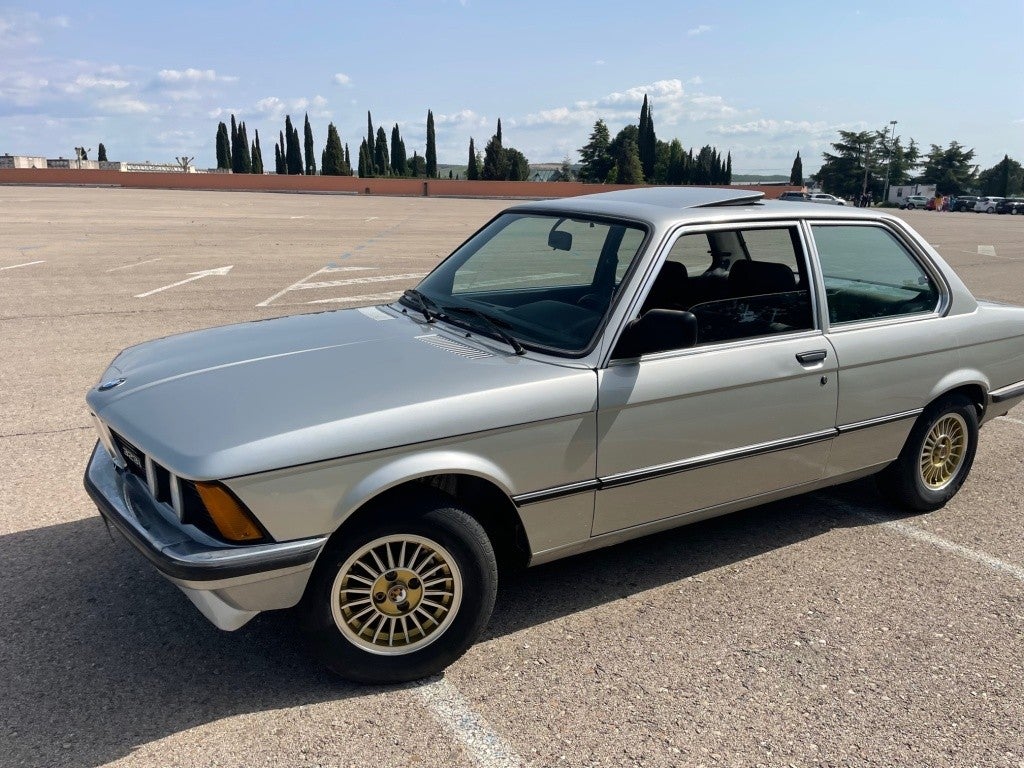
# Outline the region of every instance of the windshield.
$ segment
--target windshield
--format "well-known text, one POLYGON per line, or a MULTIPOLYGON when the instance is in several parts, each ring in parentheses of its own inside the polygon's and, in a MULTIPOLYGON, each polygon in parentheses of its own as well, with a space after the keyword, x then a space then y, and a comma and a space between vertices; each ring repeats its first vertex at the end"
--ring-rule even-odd
MULTIPOLYGON (((509 213, 499 216, 455 252, 424 279, 417 289, 445 320, 499 339, 506 335, 521 344, 569 354, 584 352, 591 344, 645 238, 646 230, 639 224, 531 213, 509 213)), ((402 302, 419 310, 420 306, 414 297, 403 297, 402 302)))

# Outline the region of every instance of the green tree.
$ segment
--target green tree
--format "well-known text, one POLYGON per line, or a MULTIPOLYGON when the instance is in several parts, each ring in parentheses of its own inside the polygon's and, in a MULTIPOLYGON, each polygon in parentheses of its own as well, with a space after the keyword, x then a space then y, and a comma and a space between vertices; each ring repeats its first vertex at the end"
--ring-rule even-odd
POLYGON ((105 146, 101 141, 98 146, 97 160, 100 162, 107 162, 108 160, 105 146))
POLYGON ((581 164, 578 174, 580 181, 596 183, 602 183, 606 181, 614 165, 614 160, 610 151, 610 135, 608 127, 602 119, 597 119, 587 144, 580 148, 581 164))
POLYGON ((366 140, 368 152, 371 159, 372 160, 375 144, 375 133, 370 112, 368 109, 367 116, 367 136, 366 140))
POLYGON ((275 174, 282 175, 286 174, 286 168, 283 155, 279 144, 275 141, 275 174))
POLYGON ((244 122, 236 128, 234 118, 232 115, 232 126, 234 139, 232 143, 232 169, 233 173, 242 173, 249 174, 252 170, 248 139, 244 122))
POLYGON ((814 178, 821 187, 831 194, 854 198, 858 197, 865 191, 869 191, 875 199, 881 199, 884 187, 885 155, 882 146, 882 133, 878 131, 868 131, 854 132, 841 130, 839 140, 832 143, 833 152, 823 153, 823 164, 814 178))
POLYGON ((508 175, 508 159, 502 145, 501 134, 501 123, 499 118, 496 132, 488 142, 485 148, 481 178, 485 180, 505 180, 508 175))
POLYGON ((731 185, 732 175, 732 166, 731 151, 727 153, 727 161, 726 165, 725 172, 724 184, 731 185))
POLYGON ((304 135, 305 171, 306 175, 316 175, 315 151, 313 135, 308 118, 308 113, 305 114, 304 135))
POLYGON ((346 141, 345 148, 345 171, 346 175, 351 176, 353 172, 352 169, 349 147, 346 141))
POLYGON ((399 126, 396 122, 392 129, 391 136, 391 172, 393 176, 403 177, 407 175, 408 167, 405 146, 400 134, 399 126))
POLYGON ((524 181, 529 179, 529 164, 527 159, 522 152, 514 148, 506 148, 505 153, 507 168, 506 179, 512 181, 524 181))
POLYGON ((685 176, 685 155, 681 143, 678 139, 673 139, 669 145, 669 155, 668 164, 666 172, 666 183, 672 185, 681 185, 685 176))
POLYGON ((254 130, 255 136, 252 146, 252 173, 262 175, 264 172, 264 167, 258 129, 254 130))
POLYGON ((376 176, 385 177, 390 174, 390 160, 388 152, 387 138, 382 126, 377 131, 373 152, 373 159, 375 172, 376 176))
POLYGON ((1024 170, 1019 162, 1004 155, 1004 159, 994 166, 979 173, 978 178, 978 187, 981 194, 993 196, 1012 197, 1020 196, 1024 190, 1024 170))
POLYGON ((644 177, 650 184, 654 179, 656 160, 656 138, 653 123, 653 118, 646 93, 645 94, 639 121, 637 141, 639 155, 644 172, 644 177))
POLYGON ((617 184, 631 184, 635 185, 644 183, 643 169, 636 140, 628 133, 617 145, 615 151, 615 164, 612 174, 617 184))
POLYGON ((551 181, 568 182, 574 181, 576 179, 576 175, 573 170, 571 160, 567 155, 563 160, 559 169, 554 173, 550 179, 551 181))
POLYGON ((344 152, 337 129, 333 123, 329 123, 327 138, 321 160, 321 173, 325 175, 340 176, 345 174, 345 163, 344 152))
POLYGON ((419 155, 414 151, 414 156, 409 162, 411 176, 417 178, 426 176, 426 166, 425 159, 419 155))
POLYGON ((898 137, 887 146, 886 165, 890 185, 908 184, 912 179, 914 169, 920 165, 920 151, 915 141, 911 139, 908 147, 904 148, 898 137))
POLYGON ((964 194, 976 185, 976 166, 971 164, 976 152, 972 149, 967 149, 954 140, 945 149, 935 144, 931 144, 931 149, 923 164, 922 172, 919 178, 921 182, 935 184, 937 193, 944 195, 955 195, 964 194))
POLYGON ((225 123, 219 121, 216 137, 216 147, 217 169, 230 169, 231 165, 231 157, 230 142, 225 123))
POLYGON ((802 161, 799 150, 798 151, 792 165, 789 182, 790 185, 803 187, 803 176, 802 161))
POLYGON ((466 176, 467 180, 478 180, 480 177, 480 165, 474 145, 474 140, 471 136, 469 147, 469 151, 466 176))
POLYGON ((437 165, 436 142, 434 118, 431 110, 428 110, 426 136, 425 171, 428 178, 437 178, 437 165))
POLYGON ((358 174, 360 178, 370 178, 375 176, 372 156, 365 138, 361 142, 358 158, 358 174))

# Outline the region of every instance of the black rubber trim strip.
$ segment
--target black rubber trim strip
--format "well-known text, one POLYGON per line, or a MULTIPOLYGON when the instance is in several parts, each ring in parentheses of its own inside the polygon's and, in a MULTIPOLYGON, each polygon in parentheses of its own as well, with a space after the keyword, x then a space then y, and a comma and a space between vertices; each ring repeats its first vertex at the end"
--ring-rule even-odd
POLYGON ((923 411, 923 409, 915 409, 869 420, 838 426, 839 434, 843 434, 899 421, 918 417, 923 411))
POLYGON ((990 392, 990 396, 992 404, 997 404, 1019 397, 1024 396, 1024 382, 1019 382, 990 392))
POLYGON ((565 485, 518 495, 513 497, 514 503, 519 506, 546 501, 595 490, 603 490, 727 462, 804 446, 833 439, 839 432, 834 429, 795 438, 758 445, 710 456, 695 458, 658 466, 565 485))

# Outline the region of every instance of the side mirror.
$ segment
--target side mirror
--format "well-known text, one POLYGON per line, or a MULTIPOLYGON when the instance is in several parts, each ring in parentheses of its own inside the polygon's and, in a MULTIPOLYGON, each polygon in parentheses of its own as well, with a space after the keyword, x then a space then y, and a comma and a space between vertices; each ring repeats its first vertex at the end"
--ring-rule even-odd
POLYGON ((633 358, 648 354, 691 347, 697 343, 697 320, 692 312, 661 309, 652 309, 640 317, 631 321, 624 330, 616 346, 613 357, 617 359, 633 358))
POLYGON ((548 239, 548 246, 556 250, 569 251, 572 246, 572 234, 568 232, 553 229, 549 232, 548 239))

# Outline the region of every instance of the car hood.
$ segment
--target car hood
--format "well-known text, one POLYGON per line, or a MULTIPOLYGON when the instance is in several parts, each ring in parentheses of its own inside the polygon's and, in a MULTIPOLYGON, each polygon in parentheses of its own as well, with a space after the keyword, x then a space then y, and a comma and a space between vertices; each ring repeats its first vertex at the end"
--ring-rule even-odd
POLYGON ((131 347, 116 357, 101 381, 125 381, 105 392, 95 387, 86 398, 92 411, 115 431, 180 476, 196 480, 226 478, 590 411, 596 408, 596 376, 593 370, 560 365, 482 345, 447 325, 429 326, 389 310, 364 308, 233 325, 174 336, 131 347))

